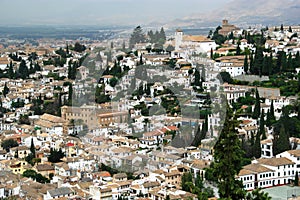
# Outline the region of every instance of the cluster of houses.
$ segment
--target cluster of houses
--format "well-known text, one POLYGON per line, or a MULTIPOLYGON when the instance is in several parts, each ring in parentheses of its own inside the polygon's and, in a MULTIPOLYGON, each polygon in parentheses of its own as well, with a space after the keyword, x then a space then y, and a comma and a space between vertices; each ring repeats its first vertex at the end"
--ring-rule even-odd
MULTIPOLYGON (((244 56, 227 55, 237 45, 229 40, 224 47, 217 49, 218 45, 208 37, 186 35, 179 28, 172 37, 164 46, 174 45, 174 51, 157 54, 146 50, 148 43, 142 43, 135 46, 137 55, 126 53, 120 50, 121 42, 115 44, 115 48, 110 49, 113 57, 123 58, 119 62, 120 66, 129 68, 129 72, 121 78, 116 86, 112 87, 109 83, 114 76, 110 75, 99 75, 100 83, 90 74, 93 70, 85 63, 77 68, 78 80, 68 80, 68 61, 77 61, 85 54, 72 51, 64 66, 44 65, 49 59, 59 57, 54 51, 62 46, 37 48, 32 47, 16 48, 9 51, 1 50, 0 69, 6 70, 11 60, 16 71, 21 63, 13 60, 7 55, 14 50, 30 65, 29 54, 36 51, 41 70, 34 73, 27 80, 0 78, 0 88, 9 87, 9 93, 1 96, 1 109, 9 112, 3 112, 0 123, 1 141, 12 139, 18 142, 18 147, 0 150, 0 198, 11 196, 27 197, 34 199, 116 199, 123 197, 134 199, 197 199, 197 195, 181 190, 181 175, 186 172, 191 172, 193 177, 200 175, 204 179, 205 168, 208 168, 213 159, 213 144, 222 125, 221 112, 216 108, 226 104, 218 94, 224 94, 228 103, 235 103, 247 94, 253 95, 256 88, 264 101, 260 106, 267 113, 273 103, 276 119, 280 118, 283 107, 295 101, 296 97, 282 97, 278 88, 269 88, 235 85, 224 83, 218 79, 219 72, 226 71, 233 77, 244 74, 244 56), (66 105, 70 87, 65 82, 72 82, 74 94, 85 94, 87 87, 105 86, 104 91, 113 101, 100 104, 66 105), (33 99, 52 100, 60 94, 63 106, 59 107, 61 117, 46 113, 38 115, 32 111, 33 99), (197 126, 202 127, 206 122, 208 129, 206 138, 199 147, 194 147, 188 142, 183 142, 184 138, 195 137, 197 126), (136 77, 135 70, 141 60, 150 68, 146 69, 149 80, 154 80, 158 74, 163 82, 155 81, 148 86, 148 81, 136 77), (207 120, 199 119, 199 115, 191 116, 192 111, 204 108, 209 100, 217 110, 209 114, 207 120), (50 180, 50 183, 41 184, 31 178, 22 177, 22 174, 30 168, 50 180), (134 96, 134 91, 129 91, 133 80, 145 90, 149 89, 149 95, 134 96), (53 149, 62 151, 64 155, 60 162, 52 163, 47 159, 53 149), (180 99, 181 113, 176 106, 172 111, 162 106, 165 100, 173 102, 180 99), (36 162, 33 166, 24 159, 31 153, 31 144, 34 142, 36 162), (141 104, 151 112, 157 104, 164 112, 157 112, 149 116, 142 114, 141 104), (196 70, 201 74, 204 93, 199 91, 201 86, 194 86, 196 70), (210 55, 211 51, 223 56, 213 61, 202 55, 210 55), (20 119, 27 114, 29 123, 25 124, 20 123, 20 119), (190 127, 189 137, 184 134, 182 127, 190 127), (122 97, 118 95, 125 91, 129 94, 122 97), (53 74, 65 79, 55 80, 53 74), (172 68, 160 66, 167 66, 173 60, 172 68), (174 139, 178 139, 176 145, 171 145, 174 139), (187 108, 188 112, 184 114, 183 109, 187 108), (173 94, 167 92, 170 87, 173 94), (23 106, 15 106, 21 102, 23 106), (208 93, 214 94, 209 97, 208 93)), ((300 165, 300 153, 298 149, 284 152, 273 156, 272 145, 272 130, 267 130, 268 139, 261 141, 262 153, 260 159, 253 160, 251 164, 243 167, 236 178, 243 181, 245 189, 249 190, 291 183, 300 165)), ((297 47, 290 44, 299 40, 285 32, 268 31, 270 38, 277 38, 266 42, 267 48, 280 49, 289 52, 297 52, 297 47)), ((107 54, 91 51, 100 46, 109 46, 110 40, 99 43, 91 44, 87 51, 95 62, 93 67, 101 69, 107 66, 114 67, 114 62, 109 62, 107 54)), ((240 139, 248 139, 259 130, 257 120, 247 117, 239 117, 240 124, 237 128, 240 139)), ((232 32, 236 36, 242 35, 242 30, 224 20, 219 34, 226 35, 232 32)), ((240 41, 240 49, 255 48, 244 39, 240 41)), ((290 138, 291 143, 298 143, 298 138, 290 138)), ((242 109, 254 110, 243 104, 242 109)), ((250 29, 251 34, 258 30, 250 29)))

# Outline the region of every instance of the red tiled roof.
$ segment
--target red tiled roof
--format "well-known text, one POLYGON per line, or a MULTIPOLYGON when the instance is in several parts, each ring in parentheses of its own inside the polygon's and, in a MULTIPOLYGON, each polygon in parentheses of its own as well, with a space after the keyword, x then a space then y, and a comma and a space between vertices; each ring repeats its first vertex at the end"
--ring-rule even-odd
POLYGON ((74 143, 69 142, 69 143, 66 144, 66 146, 71 147, 71 146, 75 146, 74 143))

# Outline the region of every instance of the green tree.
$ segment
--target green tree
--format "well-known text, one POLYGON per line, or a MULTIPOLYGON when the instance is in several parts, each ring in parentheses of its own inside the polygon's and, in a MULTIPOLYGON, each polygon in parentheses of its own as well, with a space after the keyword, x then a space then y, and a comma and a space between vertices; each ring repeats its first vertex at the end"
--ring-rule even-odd
POLYGON ((34 156, 35 158, 36 152, 35 146, 34 143, 33 138, 31 138, 31 143, 30 150, 31 152, 34 156))
POLYGON ((231 84, 233 83, 233 79, 232 78, 228 72, 223 72, 225 71, 221 72, 220 71, 220 76, 218 76, 222 79, 219 81, 221 81, 231 84))
POLYGON ((118 82, 118 79, 114 77, 110 79, 109 82, 109 83, 111 87, 115 87, 118 82))
POLYGON ((269 111, 268 109, 267 118, 266 124, 269 128, 274 122, 275 124, 276 119, 275 117, 274 104, 272 99, 270 109, 269 111))
POLYGON ((271 126, 270 114, 270 110, 268 110, 266 116, 266 126, 269 127, 271 126))
POLYGON ((129 43, 130 48, 133 48, 134 45, 138 43, 145 42, 146 40, 146 39, 141 26, 137 26, 133 31, 133 33, 132 33, 130 38, 129 43))
POLYGON ((236 127, 238 123, 232 111, 227 104, 227 114, 225 119, 223 128, 220 134, 220 136, 214 148, 214 166, 213 171, 218 181, 219 194, 221 198, 236 200, 244 199, 246 193, 244 189, 241 181, 235 179, 236 175, 238 174, 242 167, 242 160, 244 153, 241 148, 241 144, 239 139, 238 139, 236 127))
POLYGON ((264 115, 264 111, 262 108, 261 116, 260 116, 259 131, 263 141, 265 139, 268 137, 266 137, 265 126, 264 115))
POLYGON ((269 75, 269 58, 266 56, 264 56, 263 59, 262 71, 262 75, 269 75))
POLYGON ((258 119, 258 118, 260 115, 260 109, 261 111, 260 104, 260 99, 257 87, 256 90, 256 96, 254 110, 252 116, 252 118, 257 119, 258 119))
POLYGON ((20 64, 19 67, 18 73, 21 78, 24 79, 28 78, 29 74, 29 71, 27 66, 25 60, 22 59, 20 64))
POLYGON ((82 45, 78 42, 76 42, 74 46, 74 51, 78 52, 82 52, 86 50, 86 49, 85 45, 82 45))
POLYGON ((9 89, 6 82, 5 83, 2 93, 5 98, 6 96, 9 92, 9 89))
POLYGON ((41 71, 41 68, 38 62, 37 61, 34 65, 34 71, 41 71))
POLYGON ((7 140, 3 140, 1 144, 1 147, 7 151, 7 153, 10 149, 10 148, 19 146, 18 142, 16 140, 12 139, 5 139, 7 140))
POLYGON ((200 189, 201 191, 204 187, 203 178, 200 177, 200 174, 197 174, 197 176, 195 180, 195 187, 200 189))
POLYGON ((54 149, 51 148, 50 151, 50 155, 48 157, 48 161, 54 163, 61 162, 61 159, 65 156, 61 149, 58 150, 54 149))
POLYGON ((256 158, 260 158, 261 156, 261 136, 260 132, 257 132, 255 138, 255 140, 253 148, 253 156, 256 158))
POLYGON ((252 73, 256 75, 260 75, 260 76, 262 75, 263 61, 263 52, 262 47, 258 46, 257 45, 256 51, 254 57, 253 65, 251 74, 252 73))
POLYGON ((252 51, 249 56, 250 61, 249 66, 250 67, 249 70, 251 74, 254 74, 255 70, 254 69, 254 63, 252 51))
POLYGON ((290 71, 294 71, 295 69, 294 68, 292 55, 293 54, 289 53, 287 61, 287 70, 290 71))
POLYGON ((141 53, 140 58, 139 65, 143 65, 143 58, 141 53))
POLYGON ((202 141, 205 137, 205 134, 203 134, 204 131, 201 131, 203 130, 204 130, 204 126, 203 124, 202 126, 202 130, 201 130, 200 129, 200 125, 198 125, 197 131, 193 140, 191 144, 191 146, 193 146, 198 147, 201 143, 201 139, 202 141))
POLYGON ((270 119, 275 121, 276 120, 275 115, 274 105, 274 101, 272 99, 270 109, 270 119))
POLYGON ((181 184, 182 190, 190 192, 190 183, 194 183, 193 182, 192 174, 189 172, 187 172, 183 174, 181 178, 181 184))
POLYGON ((276 155, 285 151, 290 150, 289 135, 286 131, 286 130, 283 123, 281 123, 279 133, 275 131, 274 133, 273 146, 273 155, 276 155))
POLYGON ((36 172, 36 171, 30 169, 25 171, 24 171, 23 175, 24 177, 33 178, 31 179, 35 180, 40 183, 49 183, 50 181, 49 179, 45 177, 41 174, 36 172))
POLYGON ((33 161, 34 157, 32 153, 30 153, 25 157, 25 161, 32 165, 33 167, 34 165, 33 161))
POLYGON ((106 54, 107 58, 107 62, 112 62, 112 53, 110 49, 106 54))
POLYGON ((103 83, 100 88, 99 86, 96 87, 95 98, 95 102, 99 104, 107 102, 111 100, 109 96, 110 95, 105 95, 105 84, 103 83))
POLYGON ((247 75, 248 73, 249 67, 248 60, 248 56, 246 53, 244 60, 244 70, 247 75))
POLYGON ((299 176, 297 170, 295 174, 294 184, 295 186, 299 186, 299 176))
POLYGON ((171 52, 175 50, 175 47, 171 45, 168 45, 166 49, 166 50, 170 55, 171 53, 171 52))
POLYGON ((241 54, 240 41, 238 41, 238 44, 236 50, 236 55, 240 55, 241 54))
POLYGON ((11 80, 12 79, 15 77, 12 61, 11 60, 10 63, 8 71, 8 76, 11 80))
POLYGON ((231 39, 229 40, 234 39, 234 35, 233 32, 230 32, 229 37, 228 35, 228 39, 231 39))
POLYGON ((254 190, 250 193, 247 194, 246 199, 247 200, 269 200, 273 199, 268 195, 269 194, 260 190, 262 189, 256 189, 254 190))
MULTIPOLYGON (((280 52, 282 53, 278 55, 281 55, 281 72, 283 72, 287 71, 287 59, 286 52, 280 52)), ((278 58, 279 60, 279 57, 278 58)))
POLYGON ((123 41, 122 46, 122 50, 125 51, 126 50, 126 46, 125 41, 123 41))
POLYGON ((72 84, 69 84, 68 91, 68 101, 67 105, 70 106, 72 106, 73 90, 72 84))

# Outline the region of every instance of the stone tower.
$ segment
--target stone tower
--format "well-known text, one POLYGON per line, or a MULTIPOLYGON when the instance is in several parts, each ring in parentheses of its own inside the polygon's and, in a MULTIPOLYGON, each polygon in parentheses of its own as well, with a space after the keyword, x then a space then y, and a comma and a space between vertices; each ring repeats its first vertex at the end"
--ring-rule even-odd
POLYGON ((181 42, 182 44, 183 37, 183 33, 181 29, 177 29, 175 33, 175 50, 179 50, 180 48, 181 42))

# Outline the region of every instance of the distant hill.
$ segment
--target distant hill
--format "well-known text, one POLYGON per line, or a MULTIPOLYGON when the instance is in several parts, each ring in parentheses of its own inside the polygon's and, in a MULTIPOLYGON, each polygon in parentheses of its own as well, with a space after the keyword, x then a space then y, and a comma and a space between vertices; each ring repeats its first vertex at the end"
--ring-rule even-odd
POLYGON ((241 26, 245 26, 251 24, 273 25, 288 24, 300 24, 300 0, 255 0, 251 1, 247 0, 233 0, 223 7, 216 10, 211 11, 207 13, 194 14, 193 16, 188 16, 182 19, 177 19, 167 23, 163 26, 170 27, 204 27, 220 25, 222 19, 228 19, 229 23, 236 24, 241 26))

